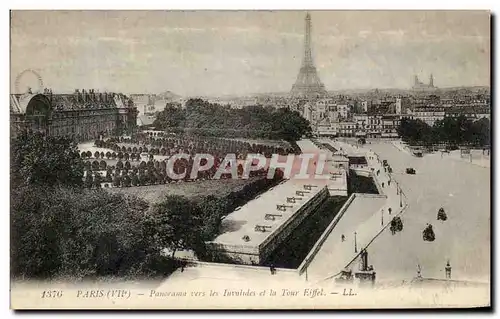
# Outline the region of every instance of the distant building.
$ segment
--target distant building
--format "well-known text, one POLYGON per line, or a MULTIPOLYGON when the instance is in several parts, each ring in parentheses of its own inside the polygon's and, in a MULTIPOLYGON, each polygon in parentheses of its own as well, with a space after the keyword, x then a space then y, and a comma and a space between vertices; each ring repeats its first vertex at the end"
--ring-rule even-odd
POLYGON ((130 97, 134 103, 138 110, 141 115, 154 115, 157 111, 156 106, 156 102, 157 98, 155 94, 131 94, 130 97))
POLYGON ((366 131, 368 127, 368 115, 366 114, 354 114, 353 116, 353 120, 356 124, 356 131, 358 132, 362 132, 366 133, 366 131))
POLYGON ((431 126, 433 126, 436 121, 443 120, 445 116, 445 112, 444 108, 415 108, 411 113, 413 119, 418 120, 420 120, 426 123, 431 126))
POLYGON ((402 100, 401 98, 397 98, 396 100, 395 111, 396 114, 401 114, 402 112, 402 100))
POLYGON ((342 104, 344 105, 337 105, 337 111, 339 112, 339 116, 344 119, 349 117, 351 110, 351 109, 350 105, 346 104, 342 104))
POLYGON ((351 137, 355 136, 356 127, 356 123, 354 122, 340 122, 339 125, 339 136, 347 137, 351 137))
POLYGON ((445 117, 458 118, 456 117, 463 116, 469 120, 475 121, 484 118, 490 119, 490 109, 485 107, 481 107, 479 108, 470 108, 466 109, 460 108, 447 109, 445 113, 445 117))
POLYGON ((365 113, 368 112, 369 106, 369 101, 362 101, 361 104, 362 113, 363 112, 365 113))
POLYGON ((429 80, 429 82, 430 83, 426 84, 420 81, 417 75, 414 76, 414 83, 412 88, 413 90, 422 91, 434 90, 437 89, 434 85, 434 79, 432 74, 431 73, 429 80))
POLYGON ((329 137, 334 137, 338 135, 339 123, 332 122, 327 119, 323 119, 325 120, 319 122, 316 127, 316 133, 318 136, 329 137))
POLYGON ((303 111, 303 117, 307 120, 312 123, 314 119, 313 117, 314 115, 314 109, 312 104, 308 103, 307 102, 304 106, 303 111))
POLYGON ((70 136, 79 141, 91 140, 103 136, 111 135, 115 132, 126 131, 133 131, 136 127, 137 109, 131 99, 123 94, 111 93, 99 93, 92 90, 77 90, 72 94, 53 94, 51 90, 45 89, 43 93, 35 94, 11 94, 10 99, 10 110, 11 132, 13 136, 23 129, 42 132, 52 136, 70 136))

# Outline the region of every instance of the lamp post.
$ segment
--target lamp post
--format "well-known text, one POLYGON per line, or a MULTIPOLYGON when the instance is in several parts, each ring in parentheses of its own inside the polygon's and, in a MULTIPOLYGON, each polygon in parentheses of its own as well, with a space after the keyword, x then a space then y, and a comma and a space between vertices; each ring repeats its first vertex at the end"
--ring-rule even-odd
POLYGON ((399 192, 400 196, 400 208, 403 207, 402 202, 402 192, 400 188, 399 192))
POLYGON ((356 254, 357 252, 357 239, 356 235, 357 237, 357 232, 354 232, 354 250, 356 254))

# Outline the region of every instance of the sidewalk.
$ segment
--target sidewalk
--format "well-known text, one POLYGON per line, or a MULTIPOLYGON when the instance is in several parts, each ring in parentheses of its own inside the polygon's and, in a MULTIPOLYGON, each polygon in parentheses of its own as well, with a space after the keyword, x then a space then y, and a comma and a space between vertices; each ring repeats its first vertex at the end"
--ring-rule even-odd
POLYGON ((353 260, 357 258, 362 249, 367 247, 389 225, 392 218, 403 212, 406 205, 406 196, 399 194, 397 182, 386 172, 378 155, 364 147, 355 146, 341 142, 328 142, 349 154, 364 154, 368 162, 368 166, 377 182, 381 185, 382 194, 388 197, 379 199, 371 198, 363 203, 358 200, 353 202, 312 261, 307 270, 308 280, 319 281, 335 277, 342 269, 351 264, 353 260), (340 238, 344 234, 347 240, 343 243, 340 238), (388 213, 391 208, 391 214, 388 213))

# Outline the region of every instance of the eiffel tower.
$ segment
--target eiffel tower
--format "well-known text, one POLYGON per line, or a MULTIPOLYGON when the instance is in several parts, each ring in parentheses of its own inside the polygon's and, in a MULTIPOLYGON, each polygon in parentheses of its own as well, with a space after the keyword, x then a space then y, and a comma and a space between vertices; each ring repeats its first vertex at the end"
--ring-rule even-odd
POLYGON ((292 97, 313 98, 321 97, 327 95, 327 93, 323 84, 320 80, 313 62, 311 50, 311 18, 308 12, 305 18, 304 52, 304 55, 301 67, 295 83, 292 88, 290 93, 292 97))

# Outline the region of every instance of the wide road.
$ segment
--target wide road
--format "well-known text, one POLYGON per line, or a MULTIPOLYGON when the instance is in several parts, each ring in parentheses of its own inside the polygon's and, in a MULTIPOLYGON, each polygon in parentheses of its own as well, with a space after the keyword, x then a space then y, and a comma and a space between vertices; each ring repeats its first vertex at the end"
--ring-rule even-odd
POLYGON ((490 170, 480 166, 448 158, 437 153, 418 158, 400 150, 390 143, 367 144, 366 146, 379 154, 381 160, 386 159, 393 168, 393 178, 399 182, 407 197, 409 206, 407 210, 402 216, 404 227, 403 231, 393 236, 388 230, 381 234, 368 249, 369 261, 377 272, 377 280, 406 279, 416 276, 418 264, 421 268, 422 277, 445 278, 444 268, 448 259, 452 267, 452 279, 467 280, 489 281, 490 267, 490 170), (427 223, 432 223, 436 237, 435 242, 425 242, 422 237, 422 232, 427 223), (438 210, 442 206, 449 218, 444 222, 436 220, 438 210), (416 168, 416 175, 407 175, 404 170, 408 167, 416 168))

